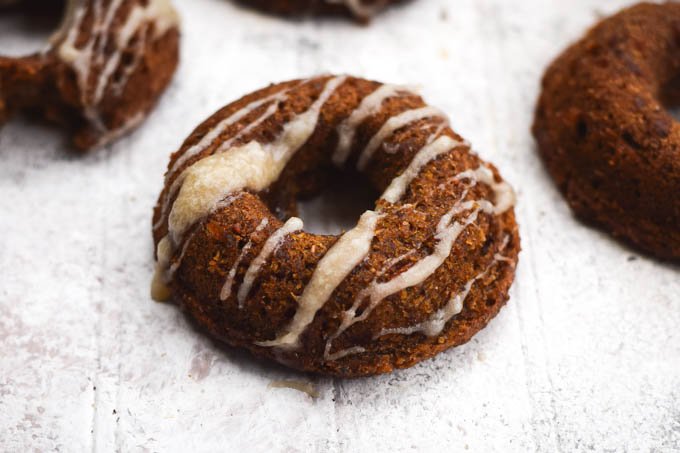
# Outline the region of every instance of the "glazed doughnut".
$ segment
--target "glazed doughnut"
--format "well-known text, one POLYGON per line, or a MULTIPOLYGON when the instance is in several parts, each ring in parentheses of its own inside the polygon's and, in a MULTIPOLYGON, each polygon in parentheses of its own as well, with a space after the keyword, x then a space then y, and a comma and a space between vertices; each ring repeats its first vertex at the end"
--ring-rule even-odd
POLYGON ((170 81, 178 61, 178 17, 169 0, 70 0, 66 5, 63 22, 58 31, 54 34, 45 50, 37 54, 19 58, 0 57, 0 123, 17 110, 37 111, 48 120, 62 124, 73 131, 73 142, 76 147, 83 150, 103 145, 136 127, 146 116, 170 81))
POLYGON ((238 0, 239 2, 262 10, 285 15, 315 14, 328 15, 349 15, 362 22, 367 22, 374 16, 389 5, 397 3, 404 0, 238 0))
POLYGON ((658 257, 673 260, 680 259, 680 126, 666 109, 680 103, 680 3, 636 5, 602 21, 552 63, 544 76, 542 93, 538 102, 533 129, 540 153, 550 173, 577 216, 658 257))
POLYGON ((202 123, 172 156, 153 218, 153 234, 157 250, 157 271, 151 293, 157 301, 171 297, 182 304, 202 328, 220 340, 297 369, 339 376, 370 375, 407 367, 448 348, 466 342, 490 320, 507 300, 520 246, 513 208, 514 192, 491 165, 483 162, 449 126, 446 116, 406 88, 346 76, 321 76, 272 85, 226 106, 202 123), (321 192, 328 177, 341 171, 348 178, 364 178, 382 193, 373 210, 365 211, 354 228, 339 236, 322 236, 304 232, 302 220, 294 216, 295 200, 321 192))

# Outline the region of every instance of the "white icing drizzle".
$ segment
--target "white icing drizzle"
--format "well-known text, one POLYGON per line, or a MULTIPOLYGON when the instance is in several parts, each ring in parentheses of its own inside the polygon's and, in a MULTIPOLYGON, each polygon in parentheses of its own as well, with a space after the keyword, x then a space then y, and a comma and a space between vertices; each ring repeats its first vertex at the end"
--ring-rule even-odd
POLYGON ((384 84, 363 99, 357 108, 337 127, 338 143, 335 151, 332 157, 333 163, 338 166, 343 166, 349 156, 356 133, 357 128, 369 117, 379 112, 385 100, 396 96, 402 92, 408 91, 407 88, 394 85, 384 84))
POLYGON ((423 119, 430 118, 442 118, 446 119, 446 115, 436 108, 431 106, 427 106, 422 108, 405 111, 398 115, 391 117, 371 139, 368 144, 360 155, 357 165, 358 170, 364 170, 374 154, 386 140, 398 130, 410 124, 423 119))
POLYGON ((328 342, 325 350, 324 359, 327 361, 335 361, 350 355, 363 353, 366 352, 366 348, 359 346, 355 346, 340 350, 334 353, 329 353, 329 344, 328 342))
POLYGON ((131 62, 127 64, 123 67, 121 76, 116 80, 115 78, 110 85, 112 92, 117 96, 121 96, 128 81, 141 61, 144 54, 144 46, 148 39, 149 32, 149 28, 143 28, 141 31, 141 35, 139 39, 134 42, 133 55, 131 62))
POLYGON ((237 299, 240 307, 242 307, 262 267, 267 261, 271 255, 275 253, 278 248, 282 245, 286 237, 294 232, 302 230, 303 226, 302 220, 296 217, 291 217, 284 225, 277 230, 269 237, 258 255, 251 263, 247 270, 242 283, 239 288, 237 295, 237 299))
POLYGON ((277 139, 264 145, 254 141, 241 146, 232 148, 223 153, 215 154, 200 160, 189 167, 177 178, 183 181, 168 217, 168 235, 171 246, 161 250, 160 244, 157 253, 160 269, 167 269, 171 255, 165 256, 165 252, 171 254, 181 241, 186 230, 198 220, 205 217, 231 195, 241 190, 248 189, 258 192, 266 188, 278 179, 280 173, 290 159, 308 140, 316 128, 322 108, 331 96, 346 79, 345 75, 328 79, 324 88, 319 96, 306 111, 296 116, 284 126, 282 132, 277 139))
POLYGON ((456 294, 448 301, 446 305, 437 311, 427 320, 409 327, 387 328, 381 330, 381 332, 374 336, 374 339, 390 334, 411 335, 420 331, 428 337, 435 337, 441 334, 447 323, 456 316, 461 313, 464 307, 464 303, 468 296, 473 286, 477 281, 486 276, 491 269, 500 262, 507 262, 514 265, 514 261, 500 254, 507 247, 509 240, 509 236, 506 236, 498 251, 495 255, 491 263, 481 272, 466 282, 462 291, 456 294))
POLYGON ((144 120, 146 116, 145 112, 138 112, 138 113, 129 118, 120 126, 114 130, 109 130, 100 135, 97 141, 93 146, 95 148, 101 146, 127 134, 129 132, 137 127, 144 120))
MULTIPOLYGON (((475 222, 482 208, 473 201, 459 202, 441 218, 436 230, 435 237, 437 241, 433 253, 421 259, 411 267, 390 280, 383 282, 378 282, 379 276, 375 277, 371 283, 359 292, 351 308, 344 313, 341 325, 334 335, 330 337, 326 345, 326 356, 329 361, 338 354, 329 354, 331 347, 331 342, 354 324, 366 320, 383 299, 402 290, 415 286, 423 282, 437 270, 449 256, 456 240, 466 227, 475 222), (454 216, 469 210, 473 211, 461 222, 453 221, 454 216), (366 298, 369 303, 360 316, 355 315, 357 311, 366 298)), ((344 353, 339 356, 343 357, 348 354, 344 353)))
POLYGON ((299 337, 313 320, 317 312, 325 303, 337 287, 359 263, 363 261, 369 253, 371 244, 374 237, 376 224, 382 215, 372 211, 366 211, 361 217, 356 227, 342 235, 318 263, 311 279, 303 291, 298 301, 298 308, 291 322, 274 340, 255 343, 260 346, 271 347, 294 348, 299 345, 299 337))
POLYGON ((61 41, 70 33, 75 33, 78 31, 73 29, 73 24, 80 24, 82 18, 76 19, 78 13, 82 14, 85 6, 84 3, 85 0, 68 0, 65 7, 65 12, 62 18, 58 29, 52 34, 48 40, 49 45, 46 47, 45 51, 49 51, 53 47, 58 46, 61 41))
POLYGON ((174 274, 177 270, 181 264, 190 244, 191 244, 193 238, 198 230, 196 230, 186 238, 181 249, 177 259, 175 263, 171 264, 167 270, 166 279, 171 279, 174 274))
POLYGON ((423 258, 411 267, 387 282, 377 282, 377 279, 361 292, 358 299, 368 297, 370 301, 369 308, 363 312, 361 318, 365 319, 375 306, 385 298, 404 289, 415 286, 423 282, 434 273, 445 261, 449 257, 454 244, 459 235, 471 224, 475 222, 480 212, 491 214, 495 212, 495 205, 485 200, 473 200, 471 201, 458 201, 440 220, 437 226, 435 235, 436 243, 433 253, 423 258), (461 221, 454 221, 454 217, 468 211, 472 211, 461 221))
POLYGON ((395 203, 400 200, 407 188, 418 175, 423 167, 439 156, 457 147, 465 145, 466 144, 445 135, 438 138, 423 148, 416 154, 411 162, 404 172, 392 180, 392 181, 380 198, 391 203, 395 203))
POLYGON ((259 225, 258 225, 232 266, 229 272, 226 280, 220 292, 220 300, 225 301, 231 294, 232 288, 237 269, 250 249, 251 249, 253 244, 252 239, 253 236, 263 230, 269 223, 269 218, 263 218, 259 225))
MULTIPOLYGON (((424 147, 429 145, 440 136, 441 132, 449 126, 449 122, 447 117, 443 117, 444 121, 437 124, 435 131, 431 133, 423 146, 424 147)), ((383 144, 382 148, 386 154, 395 154, 401 149, 401 145, 398 143, 392 143, 390 144, 383 144)), ((427 122, 418 129, 423 130, 430 130, 435 123, 427 122)), ((465 143, 467 146, 468 144, 466 141, 465 143)))
POLYGON ((490 168, 482 165, 475 170, 468 170, 457 175, 454 179, 469 179, 475 182, 480 182, 490 187, 494 193, 494 203, 493 214, 501 214, 513 207, 516 203, 516 199, 514 191, 510 185, 506 181, 496 182, 493 172, 490 168))
POLYGON ((264 111, 262 115, 250 123, 231 138, 227 140, 218 147, 215 153, 222 153, 230 149, 235 142, 242 137, 256 128, 265 121, 272 116, 278 111, 281 102, 277 100, 277 101, 273 103, 264 111))
MULTIPOLYGON (((88 121, 101 132, 108 131, 97 109, 103 98, 112 76, 119 65, 124 51, 129 48, 131 40, 144 25, 152 23, 156 37, 162 36, 169 29, 178 26, 179 20, 176 12, 168 0, 149 0, 145 5, 136 2, 125 18, 117 17, 124 0, 113 0, 107 3, 101 0, 86 1, 82 0, 70 0, 67 6, 67 13, 61 30, 55 34, 55 39, 63 38, 57 49, 57 56, 73 69, 76 75, 85 116, 88 121), (87 42, 80 47, 76 48, 76 43, 82 32, 81 28, 88 11, 91 5, 92 25, 87 42), (92 73, 98 69, 99 73, 94 81, 93 91, 89 90, 92 73), (111 29, 115 20, 123 20, 116 28, 111 35, 111 29)), ((125 84, 144 50, 144 45, 134 46, 135 53, 132 66, 124 69, 121 80, 116 83, 119 88, 125 84)))
MULTIPOLYGON (((332 342, 354 324, 365 320, 383 299, 404 289, 420 284, 436 272, 449 256, 456 239, 469 225, 475 222, 480 212, 499 215, 514 206, 514 192, 506 182, 496 183, 492 170, 482 165, 478 169, 465 171, 455 176, 454 180, 466 179, 471 181, 454 207, 441 218, 435 233, 436 244, 434 253, 422 259, 409 269, 386 282, 379 283, 378 279, 395 263, 388 262, 383 270, 376 275, 371 283, 358 294, 351 308, 344 313, 340 327, 327 341, 325 351, 325 360, 336 360, 356 352, 363 352, 351 347, 352 351, 344 350, 331 354, 332 342), (494 193, 494 203, 484 200, 464 201, 470 189, 479 183, 487 184, 494 193), (472 212, 461 222, 451 222, 455 216, 471 210, 472 212), (360 316, 356 316, 356 312, 366 298, 369 304, 360 316)), ((449 314, 455 312, 457 301, 453 299, 447 306, 446 311, 441 313, 443 319, 449 314)), ((433 330, 439 325, 434 318, 431 323, 422 325, 433 330)), ((398 198, 393 198, 395 203, 401 197, 401 193, 398 198)), ((433 150, 429 155, 437 155, 433 150)), ((507 246, 505 242, 501 250, 507 246)))
MULTIPOLYGON (((366 350, 358 346, 338 351, 338 352, 331 354, 332 342, 340 336, 349 327, 356 322, 356 312, 363 298, 357 297, 351 309, 343 313, 343 318, 340 326, 337 330, 327 341, 325 347, 324 356, 325 360, 337 360, 350 354, 361 353, 366 350)), ((415 248, 397 257, 387 260, 383 267, 376 275, 372 283, 374 283, 397 264, 416 253, 415 248)))
POLYGON ((473 285, 477 280, 485 275, 488 269, 467 282, 462 292, 455 295, 449 301, 443 308, 439 310, 428 320, 409 327, 385 328, 374 337, 374 339, 390 334, 412 335, 417 332, 421 332, 430 337, 435 337, 440 334, 448 321, 462 312, 464 305, 464 301, 467 297, 473 285))

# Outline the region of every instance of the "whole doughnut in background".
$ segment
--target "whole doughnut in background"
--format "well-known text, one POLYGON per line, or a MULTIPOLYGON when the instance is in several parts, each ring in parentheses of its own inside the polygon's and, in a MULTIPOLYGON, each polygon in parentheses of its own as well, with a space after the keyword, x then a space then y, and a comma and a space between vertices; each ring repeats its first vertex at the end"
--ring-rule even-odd
MULTIPOLYGON (((0 56, 0 121, 6 121, 14 112, 22 110, 37 112, 48 120, 60 124, 72 132, 75 147, 84 150, 104 145, 131 130, 141 123, 169 83, 176 68, 179 56, 179 18, 169 0, 71 0, 62 3, 63 19, 60 26, 50 39, 44 51, 29 56, 14 58, 0 56)), ((10 7, 39 12, 45 8, 55 10, 54 4, 38 0, 23 0, 10 7)))
POLYGON ((550 65, 543 78, 542 91, 536 110, 533 131, 539 151, 548 170, 577 216, 604 229, 619 238, 657 257, 673 260, 680 260, 680 125, 666 109, 680 105, 680 3, 638 4, 600 22, 579 41, 571 46, 550 65))
POLYGON ((348 377, 382 373, 410 366, 453 346, 465 343, 494 317, 507 300, 521 246, 514 214, 514 192, 494 168, 471 151, 469 144, 450 128, 447 116, 407 88, 346 76, 321 76, 268 86, 221 109, 196 128, 171 158, 162 191, 152 217, 158 264, 151 293, 157 301, 171 298, 183 305, 202 328, 226 343, 301 370, 348 377), (350 231, 336 237, 305 233, 302 220, 295 217, 296 201, 319 193, 331 176, 344 175, 347 185, 362 177, 382 195, 350 231))
POLYGON ((406 0, 235 0, 240 4, 277 14, 293 16, 297 16, 307 14, 330 15, 345 15, 353 17, 358 21, 366 23, 374 16, 387 7, 392 4, 402 3, 406 0))

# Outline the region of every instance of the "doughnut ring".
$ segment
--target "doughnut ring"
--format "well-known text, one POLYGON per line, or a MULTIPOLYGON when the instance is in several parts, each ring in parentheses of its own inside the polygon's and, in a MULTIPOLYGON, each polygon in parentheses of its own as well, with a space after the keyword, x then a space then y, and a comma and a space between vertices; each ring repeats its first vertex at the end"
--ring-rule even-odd
POLYGON ((183 305, 199 325, 217 339, 300 370, 347 377, 377 374, 409 366, 468 340, 494 317, 508 298, 520 246, 514 214, 514 192, 493 166, 482 161, 450 127, 445 113, 428 105, 409 89, 347 76, 321 76, 276 84, 253 93, 225 107, 203 122, 171 157, 163 189, 153 215, 153 234, 157 250, 157 271, 151 290, 155 300, 173 299, 183 305), (354 228, 339 236, 323 236, 304 232, 302 219, 295 217, 295 200, 320 192, 329 175, 340 172, 352 178, 364 178, 382 194, 371 211, 365 211, 354 228))

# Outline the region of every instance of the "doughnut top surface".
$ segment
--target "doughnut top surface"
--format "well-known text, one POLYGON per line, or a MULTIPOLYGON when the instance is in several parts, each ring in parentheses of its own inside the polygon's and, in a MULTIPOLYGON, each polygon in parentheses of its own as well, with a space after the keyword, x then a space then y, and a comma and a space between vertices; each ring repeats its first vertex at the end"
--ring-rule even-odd
POLYGON ((446 115, 406 88, 345 76, 321 76, 277 84, 257 91, 221 109, 198 127, 172 157, 154 216, 154 237, 157 248, 158 270, 152 289, 157 300, 171 296, 182 303, 202 328, 227 343, 302 370, 345 376, 376 374, 411 365, 470 338, 494 316, 507 299, 519 249, 519 239, 513 211, 514 194, 495 169, 471 152, 468 144, 450 129, 446 115), (352 229, 337 237, 305 233, 303 223, 295 214, 295 201, 321 191, 328 177, 337 173, 348 179, 364 178, 382 194, 352 229))
POLYGON ((676 260, 680 259, 680 126, 667 109, 678 105, 680 98, 680 3, 653 4, 643 3, 630 8, 602 21, 555 60, 544 74, 542 92, 536 110, 533 132, 546 167, 576 214, 581 218, 597 225, 638 248, 662 258, 676 260))
POLYGON ((169 82, 178 62, 179 19, 169 0, 69 0, 66 4, 62 25, 52 37, 45 50, 37 54, 21 58, 0 58, 0 120, 5 119, 14 111, 23 109, 38 110, 48 119, 65 125, 74 130, 74 143, 80 150, 104 145, 137 126, 145 117, 169 82))

